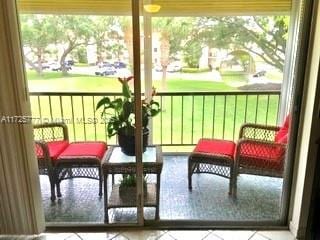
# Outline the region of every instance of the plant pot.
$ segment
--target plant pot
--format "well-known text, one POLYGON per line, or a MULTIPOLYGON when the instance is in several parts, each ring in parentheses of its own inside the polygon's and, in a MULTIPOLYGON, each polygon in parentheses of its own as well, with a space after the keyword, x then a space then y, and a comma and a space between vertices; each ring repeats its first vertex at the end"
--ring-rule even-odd
MULTIPOLYGON (((135 156, 135 136, 133 135, 126 135, 122 133, 119 132, 118 135, 118 140, 121 151, 127 155, 131 156, 135 156)), ((145 152, 148 145, 149 128, 144 128, 142 137, 143 139, 143 152, 145 152)))

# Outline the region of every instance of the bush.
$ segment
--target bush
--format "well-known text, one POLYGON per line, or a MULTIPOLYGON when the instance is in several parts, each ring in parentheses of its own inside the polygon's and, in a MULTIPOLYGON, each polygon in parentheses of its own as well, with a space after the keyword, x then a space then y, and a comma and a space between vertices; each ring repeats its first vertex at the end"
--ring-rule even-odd
POLYGON ((209 67, 205 68, 183 68, 182 67, 181 72, 186 73, 198 73, 207 72, 211 71, 209 67))

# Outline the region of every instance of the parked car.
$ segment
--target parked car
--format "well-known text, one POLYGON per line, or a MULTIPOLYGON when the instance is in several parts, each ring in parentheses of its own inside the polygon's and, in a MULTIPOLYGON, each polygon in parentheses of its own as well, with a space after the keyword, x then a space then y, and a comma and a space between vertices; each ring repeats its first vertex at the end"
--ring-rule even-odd
POLYGON ((261 70, 263 71, 260 71, 254 74, 252 77, 261 77, 266 75, 266 71, 265 70, 261 70))
POLYGON ((125 68, 123 68, 115 70, 117 71, 117 76, 122 78, 125 77, 131 76, 133 75, 131 71, 129 69, 125 68))
MULTIPOLYGON (((170 63, 167 67, 166 71, 169 72, 177 72, 181 71, 182 67, 180 65, 176 64, 170 63)), ((163 70, 161 65, 156 65, 154 68, 154 70, 158 72, 162 72, 162 70, 163 70)))
MULTIPOLYGON (((49 63, 46 61, 42 61, 41 64, 42 69, 44 70, 45 69, 49 69, 50 67, 49 63)), ((36 61, 32 63, 37 67, 38 67, 38 63, 39 65, 38 61, 36 61)), ((28 65, 30 67, 28 67, 31 71, 33 68, 33 67, 28 65)))
POLYGON ((112 64, 108 62, 98 62, 97 65, 99 68, 108 67, 114 67, 113 64, 112 64))
POLYGON ((100 67, 95 71, 95 75, 99 76, 103 76, 112 75, 116 74, 117 71, 116 70, 113 66, 108 66, 110 67, 104 67, 100 68, 100 67))
POLYGON ((114 65, 114 67, 119 69, 122 68, 126 68, 127 65, 123 62, 119 61, 115 61, 113 65, 114 65))
POLYGON ((64 62, 66 63, 64 64, 70 65, 68 66, 73 66, 75 62, 73 61, 75 60, 68 60, 64 62))
POLYGON ((181 71, 181 66, 172 64, 169 64, 167 67, 167 72, 177 72, 181 71))
POLYGON ((42 63, 42 69, 49 69, 50 67, 51 66, 47 63, 42 63))
MULTIPOLYGON (((52 65, 51 68, 52 71, 61 71, 62 69, 61 70, 61 65, 57 63, 57 64, 52 65)), ((72 69, 73 68, 69 65, 65 65, 66 70, 68 71, 72 69)))
POLYGON ((154 68, 154 70, 158 72, 162 72, 162 66, 160 65, 156 65, 154 68))

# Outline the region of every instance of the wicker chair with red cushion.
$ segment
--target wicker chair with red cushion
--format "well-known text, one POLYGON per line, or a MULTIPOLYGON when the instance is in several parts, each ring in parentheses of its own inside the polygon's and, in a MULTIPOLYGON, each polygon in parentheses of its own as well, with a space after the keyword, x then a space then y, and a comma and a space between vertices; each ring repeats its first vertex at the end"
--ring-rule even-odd
POLYGON ((105 142, 92 141, 80 142, 69 142, 67 126, 63 123, 46 123, 44 124, 38 124, 34 126, 35 152, 38 160, 39 174, 45 174, 49 176, 51 191, 51 199, 53 202, 56 198, 55 189, 56 189, 58 197, 61 197, 60 184, 62 180, 74 178, 87 178, 99 180, 99 196, 102 196, 102 181, 103 181, 101 169, 101 161, 107 149, 107 146, 105 142))
POLYGON ((233 195, 236 196, 237 190, 237 178, 238 174, 249 174, 266 176, 277 177, 282 177, 284 168, 284 163, 288 138, 288 134, 290 122, 290 116, 288 115, 285 120, 284 124, 281 127, 277 126, 271 126, 252 124, 245 124, 241 127, 236 149, 235 156, 234 177, 233 195))
POLYGON ((67 126, 62 123, 46 123, 44 124, 38 124, 34 125, 35 152, 36 156, 38 160, 39 174, 42 175, 48 175, 50 183, 51 191, 51 199, 53 202, 56 198, 55 192, 56 178, 55 170, 56 162, 60 154, 69 146, 69 142, 67 126))

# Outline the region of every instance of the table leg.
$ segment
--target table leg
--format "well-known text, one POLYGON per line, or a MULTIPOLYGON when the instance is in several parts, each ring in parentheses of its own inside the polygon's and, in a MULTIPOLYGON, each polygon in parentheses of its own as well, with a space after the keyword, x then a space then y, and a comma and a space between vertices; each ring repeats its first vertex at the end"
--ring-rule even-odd
POLYGON ((231 163, 229 167, 230 174, 229 183, 229 195, 232 195, 233 198, 233 191, 234 179, 234 175, 233 164, 231 163))
POLYGON ((189 156, 188 163, 188 186, 189 190, 192 190, 192 175, 193 171, 192 167, 193 169, 192 165, 193 166, 192 160, 189 156))
POLYGON ((102 186, 103 182, 102 171, 100 166, 98 166, 99 181, 99 195, 101 198, 102 194, 102 186))
POLYGON ((155 219, 158 220, 159 220, 159 207, 160 191, 160 175, 158 172, 157 176, 156 189, 156 208, 155 219))
POLYGON ((104 221, 105 223, 109 223, 108 208, 108 194, 107 187, 108 181, 107 183, 108 174, 104 174, 104 182, 103 180, 104 184, 104 213, 105 211, 104 221))

